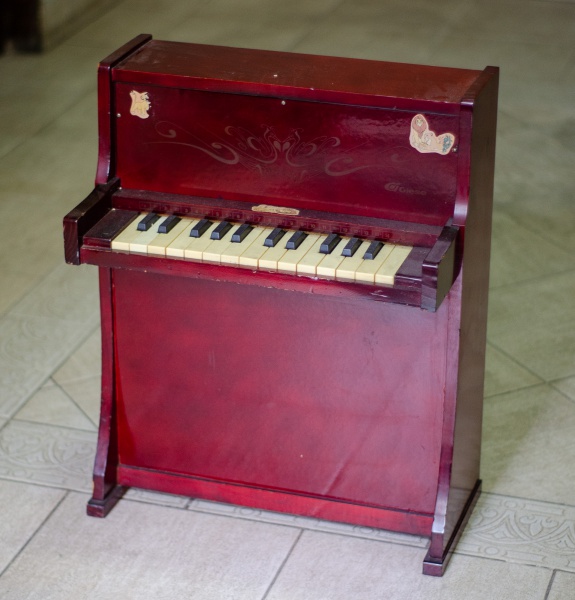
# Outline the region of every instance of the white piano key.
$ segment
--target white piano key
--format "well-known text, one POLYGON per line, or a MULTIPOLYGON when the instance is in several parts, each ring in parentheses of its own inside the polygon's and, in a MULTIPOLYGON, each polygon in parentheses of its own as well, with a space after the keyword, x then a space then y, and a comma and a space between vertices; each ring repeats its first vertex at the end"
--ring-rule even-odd
POLYGON ((185 249, 190 245, 192 239, 190 236, 190 231, 199 221, 199 219, 193 219, 188 221, 187 226, 166 248, 166 256, 181 258, 184 258, 185 249))
POLYGON ((192 220, 188 218, 182 217, 181 219, 168 233, 164 234, 159 233, 148 245, 148 254, 166 256, 167 252, 167 247, 181 234, 187 231, 189 233, 191 226, 192 220))
POLYGON ((297 273, 297 264, 312 248, 316 242, 326 237, 320 234, 309 234, 296 249, 286 251, 278 261, 277 268, 279 272, 290 273, 297 273))
POLYGON ((378 284, 393 285, 395 275, 413 248, 409 246, 395 246, 393 250, 380 268, 375 274, 375 283, 378 284))
POLYGON ((214 222, 202 236, 198 238, 190 238, 191 242, 184 250, 184 258, 189 260, 202 261, 203 252, 205 249, 213 240, 210 239, 211 232, 218 226, 218 222, 214 222))
POLYGON ((390 254, 395 246, 392 244, 385 244, 375 258, 371 260, 366 260, 364 259, 355 272, 355 281, 365 283, 375 283, 375 274, 383 264, 390 254))
POLYGON ((317 266, 316 272, 318 277, 332 279, 336 279, 336 269, 343 261, 345 257, 342 254, 343 249, 347 244, 350 238, 341 238, 341 239, 330 254, 325 255, 322 261, 317 266))
MULTIPOLYGON (((235 265, 239 265, 241 255, 252 245, 256 242, 262 229, 263 228, 253 227, 252 229, 241 242, 232 242, 222 251, 220 259, 221 264, 235 265)), ((233 234, 238 229, 239 227, 231 233, 233 234)))
POLYGON ((147 213, 141 213, 133 219, 111 242, 111 250, 118 251, 129 252, 130 249, 129 244, 141 233, 137 228, 140 221, 147 216, 147 213))
POLYGON ((157 221, 146 231, 142 231, 129 243, 130 253, 136 253, 147 254, 147 250, 149 243, 158 235, 158 227, 168 217, 164 215, 157 221))
POLYGON ((239 266, 255 269, 258 269, 258 262, 261 257, 268 249, 268 247, 264 246, 264 242, 267 237, 274 229, 270 227, 262 228, 257 227, 257 236, 249 247, 245 248, 239 259, 239 266))
POLYGON ((355 275, 357 270, 364 260, 363 256, 369 247, 371 242, 366 240, 362 242, 362 243, 358 249, 352 257, 344 257, 344 259, 336 269, 335 275, 335 279, 341 281, 347 281, 351 282, 355 281, 355 275))
POLYGON ((316 269, 318 264, 324 259, 326 255, 320 252, 321 245, 326 236, 322 234, 315 242, 311 249, 301 258, 297 265, 297 275, 316 275, 316 269))
POLYGON ((230 244, 232 244, 231 240, 233 233, 240 227, 237 225, 233 225, 223 234, 221 239, 214 239, 204 250, 202 256, 202 262, 217 264, 221 264, 221 255, 230 244))
POLYGON ((286 242, 289 238, 286 234, 275 247, 266 248, 266 252, 264 252, 258 262, 258 267, 263 270, 275 272, 278 270, 278 262, 286 252, 291 252, 294 250, 287 250, 285 246, 286 242))

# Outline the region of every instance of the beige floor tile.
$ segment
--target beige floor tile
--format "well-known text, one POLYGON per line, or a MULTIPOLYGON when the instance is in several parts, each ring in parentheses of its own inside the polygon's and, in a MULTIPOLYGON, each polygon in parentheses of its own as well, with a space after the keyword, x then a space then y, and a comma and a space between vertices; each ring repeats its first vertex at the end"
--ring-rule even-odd
POLYGON ((60 387, 50 382, 37 391, 16 414, 14 418, 20 420, 92 431, 96 429, 95 425, 87 416, 60 387))
POLYGON ((497 42, 502 39, 521 43, 527 40, 533 43, 571 43, 575 34, 575 6, 558 2, 545 2, 513 0, 483 0, 467 4, 468 10, 464 12, 458 22, 459 29, 465 36, 478 38, 492 42, 497 42))
POLYGON ((94 69, 101 57, 92 49, 81 47, 60 46, 44 54, 23 56, 13 55, 3 57, 0 67, 0 79, 2 86, 0 110, 2 115, 2 130, 9 135, 30 136, 39 132, 42 128, 67 111, 91 90, 95 89, 94 69), (85 68, 92 64, 92 69, 85 68))
POLYGON ((493 216, 493 226, 490 283, 491 289, 524 281, 534 280, 554 273, 559 273, 570 270, 575 270, 575 261, 572 254, 560 248, 546 239, 520 225, 509 215, 503 211, 495 209, 493 216))
POLYGON ((569 273, 545 277, 536 282, 491 290, 489 301, 488 338, 492 345, 504 352, 533 373, 547 381, 566 377, 575 374, 575 296, 575 271, 569 273))
POLYGON ((542 383, 541 379, 528 371, 512 359, 492 346, 488 343, 487 348, 486 361, 485 384, 484 395, 486 397, 523 388, 542 383))
POLYGON ((157 9, 151 12, 149 1, 142 4, 133 2, 125 4, 120 2, 113 8, 91 24, 85 27, 75 35, 68 38, 63 45, 67 47, 88 47, 100 50, 99 61, 138 35, 144 33, 152 34, 157 39, 164 39, 172 28, 193 15, 201 1, 179 2, 170 2, 164 0, 165 9, 157 9))
POLYGON ((315 27, 292 49, 297 52, 326 55, 345 56, 355 58, 381 60, 393 62, 425 63, 435 39, 426 39, 415 45, 412 39, 399 32, 384 32, 378 20, 368 21, 350 16, 346 19, 334 16, 323 21, 315 27))
POLYGON ((65 495, 65 491, 8 481, 0 479, 0 503, 2 507, 2 519, 0 519, 0 572, 2 572, 10 562, 25 545, 65 495))
POLYGON ((0 317, 13 307, 43 279, 45 275, 45 271, 36 275, 26 272, 12 264, 10 260, 0 261, 0 317))
POLYGON ((457 546, 456 552, 476 556, 521 564, 575 572, 574 538, 575 526, 575 507, 565 505, 483 493, 480 498, 457 546))
POLYGON ((575 402, 575 377, 568 378, 552 382, 552 386, 561 392, 569 398, 575 402))
POLYGON ((69 381, 61 384, 61 387, 90 420, 93 425, 97 426, 99 422, 101 391, 101 378, 99 375, 80 380, 69 381))
POLYGON ((99 326, 87 337, 86 341, 75 350, 61 367, 54 373, 52 377, 58 384, 63 385, 70 383, 100 376, 101 370, 101 334, 99 326))
POLYGON ((85 336, 98 324, 99 313, 97 269, 93 266, 81 265, 75 268, 70 267, 62 262, 29 294, 12 309, 11 314, 20 316, 39 317, 50 319, 60 319, 68 321, 80 321, 85 336))
POLYGON ((485 403, 481 473, 483 488, 486 492, 559 503, 572 504, 575 497, 575 481, 567 466, 575 463, 575 404, 546 384, 533 387, 488 398, 485 403))
POLYGON ((425 552, 420 549, 305 531, 281 572, 266 600, 280 600, 295 598, 299 600, 337 600, 349 598, 399 600, 413 600, 454 599, 479 600, 502 598, 508 600, 541 600, 544 596, 551 574, 550 570, 509 564, 501 562, 455 555, 443 578, 426 577, 421 574, 421 567, 425 552))
POLYGON ((172 28, 167 39, 189 42, 284 51, 292 49, 295 45, 305 34, 309 28, 308 22, 303 17, 280 17, 279 15, 274 18, 257 15, 250 17, 244 14, 241 20, 221 16, 205 15, 198 15, 172 28))
POLYGON ((545 600, 575 600, 575 575, 571 573, 560 572, 556 572, 553 581, 549 594, 545 600))
POLYGON ((7 479, 74 490, 87 491, 91 489, 92 470, 96 444, 96 433, 36 423, 30 423, 19 421, 11 421, 0 432, 0 477, 7 479))
POLYGON ((60 319, 12 315, 0 320, 0 415, 10 417, 47 378, 50 374, 85 337, 82 323, 60 319))
POLYGON ((82 598, 104 600, 122 598, 126 600, 192 598, 199 600, 246 599, 262 598, 299 534, 298 529, 248 522, 135 502, 121 502, 105 520, 85 517, 85 496, 71 493, 0 579, 0 596, 10 598, 17 594, 28 600, 62 600, 82 598))

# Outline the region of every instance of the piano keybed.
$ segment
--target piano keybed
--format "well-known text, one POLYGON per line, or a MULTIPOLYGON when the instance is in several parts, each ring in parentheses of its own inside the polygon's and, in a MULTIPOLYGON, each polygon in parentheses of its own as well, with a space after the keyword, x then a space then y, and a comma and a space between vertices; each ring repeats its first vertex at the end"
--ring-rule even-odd
POLYGON ((393 285, 396 274, 412 250, 412 246, 399 245, 330 234, 311 233, 222 221, 160 215, 153 213, 141 213, 111 240, 112 251, 188 260, 192 261, 319 278, 323 279, 377 285, 393 285))

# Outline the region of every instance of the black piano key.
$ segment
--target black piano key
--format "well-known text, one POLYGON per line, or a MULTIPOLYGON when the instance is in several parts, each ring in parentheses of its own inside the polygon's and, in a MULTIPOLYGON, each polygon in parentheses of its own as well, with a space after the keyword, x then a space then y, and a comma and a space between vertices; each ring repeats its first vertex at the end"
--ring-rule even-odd
POLYGON ((160 215, 153 213, 149 213, 138 223, 137 230, 140 231, 148 231, 153 224, 160 218, 160 215))
POLYGON ((181 221, 181 218, 174 215, 171 215, 164 220, 158 227, 158 233, 163 234, 169 233, 178 222, 181 221))
POLYGON ((320 253, 326 254, 330 254, 333 250, 339 243, 341 241, 341 237, 334 233, 332 233, 321 243, 320 248, 320 253))
POLYGON ((243 224, 236 230, 232 236, 231 241, 234 243, 241 243, 249 234, 253 229, 252 225, 247 224, 243 224))
POLYGON ((359 238, 353 237, 348 242, 344 248, 342 252, 342 256, 347 257, 352 257, 356 252, 361 245, 363 241, 359 238))
POLYGON ((275 247, 282 237, 285 235, 286 231, 280 228, 275 228, 266 238, 264 242, 264 246, 269 247, 275 247))
POLYGON ((300 231, 296 231, 290 238, 286 244, 286 249, 290 250, 294 250, 298 248, 307 236, 306 232, 300 231))
POLYGON ((374 260, 377 255, 383 247, 384 243, 376 241, 372 241, 369 246, 363 257, 366 260, 374 260))
POLYGON ((225 221, 221 221, 218 225, 212 232, 210 237, 214 240, 220 240, 224 238, 228 231, 232 228, 232 223, 225 221))
POLYGON ((207 219, 202 219, 191 229, 190 233, 190 237, 194 237, 198 238, 202 236, 209 228, 213 223, 207 219))

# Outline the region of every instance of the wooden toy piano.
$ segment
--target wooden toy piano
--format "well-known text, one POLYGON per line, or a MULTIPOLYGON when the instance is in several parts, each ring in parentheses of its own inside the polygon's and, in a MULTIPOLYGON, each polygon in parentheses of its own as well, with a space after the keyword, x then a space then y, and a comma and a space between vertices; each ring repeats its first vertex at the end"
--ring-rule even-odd
POLYGON ((90 515, 105 517, 128 485, 431 537, 423 573, 441 575, 480 490, 479 470, 498 70, 474 71, 166 42, 141 35, 104 60, 99 66, 99 157, 95 190, 64 219, 66 261, 99 266, 103 363, 101 416, 90 515))

